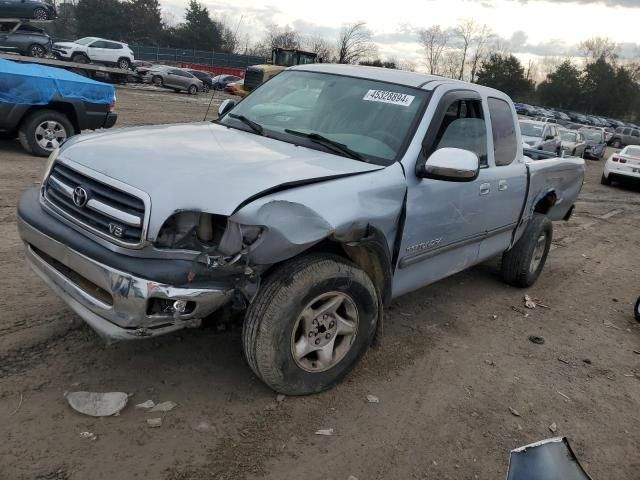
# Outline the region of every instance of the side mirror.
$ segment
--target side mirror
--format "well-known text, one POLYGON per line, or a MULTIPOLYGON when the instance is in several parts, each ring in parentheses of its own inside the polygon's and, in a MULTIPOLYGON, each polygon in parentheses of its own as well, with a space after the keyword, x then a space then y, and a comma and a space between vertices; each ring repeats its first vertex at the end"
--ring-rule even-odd
POLYGON ((467 150, 455 148, 442 148, 432 153, 425 164, 421 177, 439 180, 457 182, 469 182, 475 180, 479 173, 479 157, 474 153, 467 150))
POLYGON ((225 99, 220 105, 218 111, 218 116, 221 117, 231 110, 236 104, 235 100, 229 99, 225 99))

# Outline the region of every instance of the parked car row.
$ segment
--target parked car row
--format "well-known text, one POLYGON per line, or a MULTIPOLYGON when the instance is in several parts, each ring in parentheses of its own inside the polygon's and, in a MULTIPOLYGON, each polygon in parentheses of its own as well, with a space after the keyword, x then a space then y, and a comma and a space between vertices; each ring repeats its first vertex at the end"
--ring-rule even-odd
POLYGON ((609 133, 614 134, 613 129, 628 127, 633 128, 640 129, 638 125, 626 122, 626 123, 616 119, 592 115, 587 115, 575 112, 559 109, 555 109, 539 107, 523 103, 515 103, 515 107, 518 114, 527 117, 532 117, 536 120, 541 121, 546 121, 566 126, 572 123, 578 124, 581 126, 591 126, 610 129, 609 133))
POLYGON ((554 153, 559 156, 565 155, 576 156, 588 159, 601 160, 604 156, 607 144, 604 129, 600 128, 583 126, 578 129, 566 129, 553 122, 534 120, 520 119, 519 123, 523 142, 526 148, 550 152, 554 153))

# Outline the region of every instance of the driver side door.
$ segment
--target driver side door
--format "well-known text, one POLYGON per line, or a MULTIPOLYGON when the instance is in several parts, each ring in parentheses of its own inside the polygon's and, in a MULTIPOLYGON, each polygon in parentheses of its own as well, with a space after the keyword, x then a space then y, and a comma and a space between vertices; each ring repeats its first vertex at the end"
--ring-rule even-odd
POLYGON ((467 268, 477 262, 480 244, 485 236, 485 214, 495 193, 492 187, 493 169, 488 162, 487 116, 480 95, 472 91, 457 90, 445 94, 440 101, 423 142, 423 150, 416 164, 428 162, 428 157, 439 148, 456 148, 470 151, 478 156, 480 167, 478 175, 473 181, 459 182, 417 177, 415 172, 406 171, 408 186, 405 225, 393 282, 393 296, 403 294, 467 268))

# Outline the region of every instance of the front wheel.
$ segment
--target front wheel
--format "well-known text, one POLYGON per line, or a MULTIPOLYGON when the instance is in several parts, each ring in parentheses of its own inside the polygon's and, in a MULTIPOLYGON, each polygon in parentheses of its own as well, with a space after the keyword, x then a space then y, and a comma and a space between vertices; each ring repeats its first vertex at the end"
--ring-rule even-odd
POLYGON ((620 149, 622 146, 620 139, 615 139, 612 144, 612 147, 618 149, 620 149))
POLYGON ((36 111, 28 115, 23 121, 19 129, 19 139, 22 146, 27 152, 39 156, 47 156, 54 150, 60 146, 66 139, 74 134, 74 129, 68 118, 63 114, 59 112, 45 109, 36 111))
POLYGON ((44 21, 49 20, 49 15, 46 9, 41 7, 38 7, 34 9, 33 16, 34 19, 44 21))
POLYGON ((205 83, 203 86, 203 93, 207 93, 211 90, 210 89, 209 85, 205 83))
POLYGON ((152 78, 152 82, 155 86, 162 87, 163 85, 163 81, 162 77, 158 76, 153 76, 152 78))
POLYGON ((131 64, 129 59, 122 57, 124 58, 120 58, 117 63, 117 67, 124 70, 129 70, 131 64))
POLYGON ((342 380, 352 369, 371 343, 376 330, 379 312, 376 289, 366 273, 341 257, 319 254, 304 256, 284 264, 269 276, 248 309, 243 328, 243 345, 246 358, 254 373, 275 391, 289 395, 306 395, 326 390, 342 380))
POLYGON ((79 54, 74 54, 71 59, 71 61, 75 63, 88 64, 90 61, 89 57, 86 54, 82 53, 77 53, 79 54))
POLYGON ((511 249, 505 252, 502 259, 502 276, 504 281, 511 285, 523 288, 530 287, 535 283, 543 268, 551 245, 553 228, 551 220, 543 214, 534 213, 522 236, 511 249))
POLYGON ((640 322, 640 297, 639 297, 635 305, 634 312, 635 319, 640 322))
POLYGON ((46 49, 42 46, 38 44, 34 44, 29 48, 28 52, 30 57, 39 58, 43 58, 46 54, 46 49))
POLYGON ((188 93, 191 95, 195 95, 198 93, 198 89, 196 85, 190 85, 188 89, 188 93))

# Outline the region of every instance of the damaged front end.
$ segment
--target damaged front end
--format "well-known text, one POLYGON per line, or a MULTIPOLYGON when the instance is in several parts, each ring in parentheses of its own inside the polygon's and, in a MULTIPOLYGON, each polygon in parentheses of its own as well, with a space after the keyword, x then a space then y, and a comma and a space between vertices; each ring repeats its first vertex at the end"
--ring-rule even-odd
POLYGON ((507 480, 591 480, 590 476, 583 470, 566 437, 558 437, 541 441, 512 450, 510 458, 507 480))

